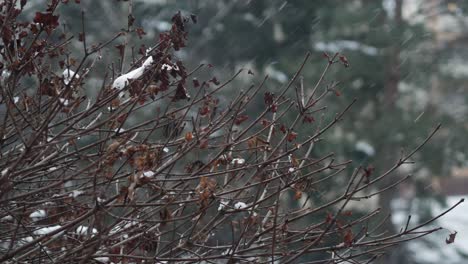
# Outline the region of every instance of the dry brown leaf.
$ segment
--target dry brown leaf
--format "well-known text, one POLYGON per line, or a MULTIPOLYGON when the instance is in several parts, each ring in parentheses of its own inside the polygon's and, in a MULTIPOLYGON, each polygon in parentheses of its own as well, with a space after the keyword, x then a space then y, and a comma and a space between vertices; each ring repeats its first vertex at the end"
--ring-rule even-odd
POLYGON ((193 135, 192 132, 187 132, 185 135, 185 139, 188 143, 189 142, 193 139, 193 135))
POLYGON ((295 192, 294 199, 297 200, 301 199, 302 195, 302 192, 300 190, 296 190, 295 192))
POLYGON ((449 244, 454 243, 457 233, 456 231, 453 233, 449 234, 449 236, 450 237, 446 238, 446 244, 449 244))

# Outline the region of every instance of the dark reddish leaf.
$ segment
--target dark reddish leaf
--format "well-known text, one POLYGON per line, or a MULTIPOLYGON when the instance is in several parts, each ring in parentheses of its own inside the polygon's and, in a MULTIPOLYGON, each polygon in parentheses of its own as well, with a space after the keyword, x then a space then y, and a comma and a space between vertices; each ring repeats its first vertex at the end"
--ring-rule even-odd
POLYGON ((327 52, 323 52, 322 55, 323 57, 328 59, 329 61, 330 59, 330 57, 328 53, 327 52))
POLYGON ((343 238, 345 246, 350 247, 352 245, 353 241, 353 234, 351 230, 352 229, 347 229, 345 232, 345 233, 343 238))
POLYGON ((249 118, 247 115, 240 115, 236 117, 234 123, 237 125, 239 125, 245 121, 249 118))
POLYGON ((365 184, 369 184, 370 180, 370 177, 373 172, 376 169, 371 165, 370 165, 366 168, 364 168, 364 182, 365 184))
POLYGON ((262 126, 265 127, 269 126, 271 123, 271 122, 265 119, 262 119, 261 122, 262 126))
POLYGON ((51 15, 53 14, 51 13, 46 13, 36 12, 35 16, 33 20, 35 23, 39 23, 45 25, 45 26, 50 25, 52 25, 56 24, 58 27, 58 16, 51 15))
POLYGON ((200 141, 199 146, 200 149, 206 149, 208 146, 208 140, 206 139, 204 139, 200 141))
POLYGON ((124 55, 125 45, 123 44, 118 44, 120 45, 115 45, 115 48, 117 48, 119 52, 120 57, 123 57, 124 55))
POLYGON ((164 32, 159 34, 160 47, 159 50, 163 50, 167 48, 170 44, 170 35, 166 32, 164 32))
POLYGON ((146 52, 147 48, 145 44, 141 44, 139 49, 138 52, 140 55, 145 56, 146 54, 146 52))
POLYGON ((210 114, 210 108, 208 106, 204 106, 200 108, 199 112, 201 116, 206 116, 209 112, 210 114))
POLYGON ((187 91, 182 82, 179 82, 179 84, 177 86, 175 94, 172 100, 173 101, 183 100, 186 99, 190 99, 190 97, 187 92, 187 91))
POLYGON ((268 109, 272 112, 276 112, 278 107, 276 103, 274 103, 275 99, 275 95, 273 93, 267 92, 264 95, 264 100, 265 104, 270 108, 268 109))
POLYGON ((184 20, 182 16, 180 11, 174 15, 171 20, 178 30, 183 31, 181 32, 185 31, 185 27, 184 20))
POLYGON ((75 0, 75 3, 79 4, 81 1, 79 0, 75 0))
POLYGON ((208 81, 211 82, 215 84, 215 85, 219 85, 221 83, 216 79, 218 78, 214 77, 210 80, 208 81))
POLYGON ((374 172, 375 168, 371 165, 368 166, 368 167, 364 169, 365 177, 368 177, 366 178, 370 177, 373 172, 374 172))
POLYGON ((27 2, 27 0, 21 0, 20 2, 20 6, 22 10, 24 6, 25 6, 27 2))
POLYGON ((25 31, 21 31, 19 35, 19 38, 23 38, 27 36, 29 34, 25 31))
POLYGON ((287 130, 286 126, 282 124, 280 127, 280 131, 284 133, 288 132, 287 131, 287 130))
POLYGON ((122 114, 117 117, 117 122, 122 123, 127 119, 128 115, 128 113, 124 114, 122 114))
POLYGON ((270 104, 270 109, 269 110, 274 113, 277 112, 278 107, 277 104, 272 104, 271 106, 270 104))
POLYGON ((85 38, 85 36, 83 32, 80 32, 79 35, 78 40, 81 42, 83 42, 85 38))
POLYGON ((144 85, 143 81, 139 80, 135 79, 137 80, 132 80, 131 84, 130 82, 130 87, 129 92, 132 97, 138 97, 138 96, 141 92, 142 89, 144 85))
POLYGON ((135 30, 139 38, 142 39, 142 36, 147 34, 144 30, 143 28, 139 27, 140 28, 136 28, 135 30))
POLYGON ((193 81, 194 88, 195 86, 196 88, 200 86, 200 84, 198 80, 199 79, 194 78, 193 81))
POLYGON ((3 40, 4 43, 10 43, 8 42, 12 41, 13 31, 11 28, 5 27, 2 30, 2 36, 1 36, 3 40))
POLYGON ((352 216, 352 211, 345 211, 341 214, 344 216, 349 216, 347 217, 352 216))
POLYGON ((337 96, 341 96, 341 92, 338 90, 334 90, 335 95, 337 96))
POLYGON ((39 30, 36 25, 35 23, 31 23, 30 26, 31 31, 33 34, 37 34, 39 31, 39 30))
POLYGON ((449 234, 449 237, 445 239, 447 240, 445 240, 447 245, 448 244, 454 243, 457 233, 456 231, 453 233, 449 234))
POLYGON ((178 74, 178 70, 177 72, 173 67, 169 72, 172 77, 175 78, 176 78, 178 74))
POLYGON ((269 106, 273 104, 274 100, 274 94, 269 92, 266 92, 264 95, 264 101, 267 106, 269 106))
POLYGON ((328 211, 326 217, 325 222, 329 224, 330 223, 331 223, 333 219, 333 215, 329 212, 328 211))
POLYGON ((163 48, 167 47, 169 44, 167 39, 169 39, 172 44, 172 46, 177 52, 180 48, 185 47, 185 43, 187 38, 188 33, 185 30, 185 23, 188 22, 188 18, 182 17, 181 13, 179 11, 177 14, 172 17, 172 22, 173 24, 170 31, 166 37, 165 41, 164 42, 161 46, 163 48))
POLYGON ((59 16, 56 16, 49 12, 46 13, 36 12, 35 16, 33 20, 36 23, 38 23, 45 27, 47 33, 50 34, 52 30, 59 26, 59 21, 58 23, 59 16))
POLYGON ((146 96, 141 96, 140 98, 139 96, 138 102, 140 105, 144 105, 144 103, 145 103, 147 99, 146 96))
POLYGON ((309 115, 304 115, 303 119, 303 123, 311 123, 315 121, 314 117, 309 115))
MULTIPOLYGON (((159 89, 159 91, 165 91, 167 90, 169 86, 169 81, 167 76, 166 79, 161 79, 161 83, 159 89)), ((163 76, 162 73, 161 75, 163 76)))
POLYGON ((214 66, 210 63, 206 66, 208 66, 208 68, 213 68, 214 66))
POLYGON ((42 95, 55 96, 57 95, 57 93, 53 86, 53 84, 47 79, 45 79, 40 85, 40 92, 42 95))
POLYGON ((290 142, 294 141, 297 137, 297 133, 292 131, 288 134, 287 140, 290 142))
POLYGON ((182 79, 186 79, 188 75, 186 71, 186 69, 182 61, 178 60, 177 59, 176 64, 178 68, 177 73, 182 79))
POLYGON ((341 55, 340 54, 339 59, 345 67, 349 67, 350 66, 349 62, 345 56, 341 55))

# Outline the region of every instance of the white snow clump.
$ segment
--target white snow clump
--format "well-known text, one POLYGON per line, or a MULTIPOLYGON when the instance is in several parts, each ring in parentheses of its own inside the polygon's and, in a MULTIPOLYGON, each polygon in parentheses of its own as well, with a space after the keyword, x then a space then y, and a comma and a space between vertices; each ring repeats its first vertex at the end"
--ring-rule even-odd
POLYGON ((355 148, 356 150, 364 153, 368 156, 372 156, 375 155, 375 148, 367 142, 365 141, 358 141, 355 146, 355 148))
POLYGON ((235 165, 236 164, 241 165, 245 163, 245 159, 239 158, 234 158, 231 163, 235 165))
POLYGON ((221 200, 218 208, 218 211, 223 211, 225 209, 229 202, 224 200, 221 200))
POLYGON ((246 204, 242 202, 237 202, 234 206, 235 209, 243 209, 247 207, 247 204, 246 204))
POLYGON ((153 60, 152 56, 149 56, 143 64, 142 66, 131 71, 126 74, 121 75, 121 76, 114 80, 112 87, 121 90, 127 86, 130 82, 130 81, 138 78, 142 76, 144 72, 145 69, 149 68, 153 60))
POLYGON ((45 227, 41 228, 38 229, 33 232, 34 235, 46 235, 57 230, 61 228, 63 226, 58 225, 54 225, 54 226, 45 227))
POLYGON ((80 76, 73 71, 69 69, 65 69, 63 73, 63 80, 66 85, 68 85, 72 80, 73 75, 75 79, 78 79, 80 76))
MULTIPOLYGON (((78 226, 76 230, 76 234, 81 235, 83 236, 88 234, 89 227, 85 226, 80 226, 82 225, 78 226)), ((98 233, 97 229, 93 228, 92 228, 91 232, 91 236, 93 236, 98 233)))
POLYGON ((47 215, 46 211, 42 209, 38 209, 40 210, 37 210, 30 214, 29 216, 33 221, 37 221, 41 219, 46 217, 47 215))

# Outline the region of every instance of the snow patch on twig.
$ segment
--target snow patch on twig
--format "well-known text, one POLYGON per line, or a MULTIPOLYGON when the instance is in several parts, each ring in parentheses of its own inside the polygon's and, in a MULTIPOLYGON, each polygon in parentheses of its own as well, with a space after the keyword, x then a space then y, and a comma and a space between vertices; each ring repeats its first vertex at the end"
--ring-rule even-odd
POLYGON ((63 105, 65 106, 69 106, 70 102, 68 99, 63 98, 59 98, 59 102, 63 105))
POLYGON ((245 159, 241 158, 235 158, 230 162, 235 165, 238 164, 236 165, 241 165, 245 163, 245 159))
POLYGON ((242 202, 237 202, 234 206, 234 208, 239 210, 244 209, 248 207, 247 204, 246 204, 242 202))
POLYGON ((153 61, 153 60, 152 56, 149 56, 143 64, 142 66, 131 71, 126 74, 122 75, 116 79, 114 81, 112 87, 121 90, 127 86, 130 82, 132 80, 137 79, 143 75, 145 69, 149 68, 153 61))
POLYGON ((13 221, 13 217, 10 215, 9 215, 2 217, 0 220, 0 222, 9 222, 13 221))
POLYGON ((84 191, 77 190, 73 190, 69 195, 69 197, 75 198, 85 193, 84 191))
POLYGON ((37 210, 30 214, 29 216, 33 221, 37 221, 43 218, 47 217, 47 214, 45 210, 41 209, 40 209, 38 210, 37 210))
POLYGON ((73 71, 69 69, 65 69, 62 75, 63 75, 63 80, 66 85, 68 85, 72 80, 73 75, 75 79, 78 79, 80 76, 73 71))
MULTIPOLYGON (((78 226, 76 230, 76 234, 79 235, 83 236, 88 234, 89 228, 88 226, 78 226)), ((98 233, 97 229, 93 228, 92 228, 91 232, 91 236, 93 236, 98 233)))
POLYGON ((142 174, 143 177, 151 178, 154 177, 155 173, 152 171, 144 171, 142 174))
POLYGON ((94 260, 101 263, 108 263, 110 260, 110 258, 108 257, 95 257, 94 260))
POLYGON ((229 203, 229 201, 221 200, 219 205, 218 207, 218 211, 222 211, 225 210, 229 203))
POLYGON ((33 234, 36 235, 40 236, 41 235, 46 235, 55 231, 63 227, 59 225, 55 225, 53 226, 52 226, 40 228, 34 231, 33 234))

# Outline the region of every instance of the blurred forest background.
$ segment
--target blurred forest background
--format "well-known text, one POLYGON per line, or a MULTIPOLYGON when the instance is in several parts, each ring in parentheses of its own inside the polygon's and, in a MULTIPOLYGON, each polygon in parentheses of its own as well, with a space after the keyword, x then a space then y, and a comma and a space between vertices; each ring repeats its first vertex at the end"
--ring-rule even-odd
MULTIPOLYGON (((324 1, 242 0, 233 1, 219 0, 132 0, 130 7, 128 1, 102 1, 82 0, 80 5, 61 6, 61 23, 63 32, 79 33, 81 26, 81 8, 85 11, 88 42, 103 42, 112 37, 112 33, 126 28, 130 8, 136 18, 135 25, 143 29, 139 46, 135 46, 131 55, 135 56, 158 37, 159 33, 170 28, 170 18, 176 11, 197 16, 198 23, 190 28, 188 48, 176 54, 192 67, 202 63, 210 63, 220 79, 226 79, 240 68, 250 69, 259 80, 269 74, 268 89, 273 92, 287 82, 307 51, 312 52, 312 59, 303 73, 304 84, 316 83, 324 67, 323 53, 334 54, 339 51, 349 59, 350 67, 334 67, 328 78, 340 82, 336 98, 328 102, 329 112, 336 112, 355 98, 359 99, 346 119, 337 125, 326 144, 317 146, 316 152, 332 151, 344 159, 352 158, 355 164, 371 165, 379 172, 400 157, 400 153, 414 148, 438 122, 442 123, 442 130, 414 159, 416 166, 407 165, 392 177, 403 177, 409 174, 414 176, 396 190, 384 193, 366 204, 356 203, 355 210, 359 212, 379 207, 393 216, 386 229, 397 230, 406 222, 406 214, 412 214, 412 221, 422 221, 449 205, 453 198, 468 194, 467 126, 468 44, 468 1, 426 0, 331 0, 324 1), (102 21, 113 21, 104 26, 102 21)), ((463 215, 463 205, 438 223, 448 230, 419 241, 415 241, 391 252, 381 263, 465 263, 468 259, 468 217, 463 215), (455 244, 446 245, 445 238, 452 231, 459 232, 455 244)), ((110 54, 101 54, 105 63, 113 64, 119 69, 118 61, 110 61, 119 51, 118 47, 107 50, 110 54)), ((237 81, 240 88, 253 81, 246 71, 237 81)), ((315 195, 325 195, 333 190, 333 185, 324 190, 310 190, 315 195)), ((29 1, 28 8, 32 9, 42 1, 29 1)), ((90 87, 88 93, 92 95, 93 91, 90 87)))

